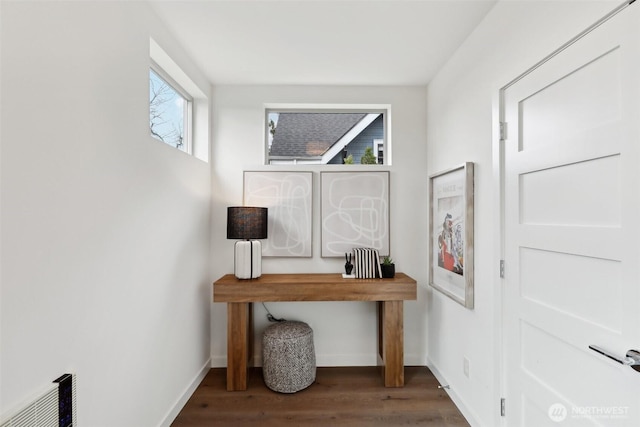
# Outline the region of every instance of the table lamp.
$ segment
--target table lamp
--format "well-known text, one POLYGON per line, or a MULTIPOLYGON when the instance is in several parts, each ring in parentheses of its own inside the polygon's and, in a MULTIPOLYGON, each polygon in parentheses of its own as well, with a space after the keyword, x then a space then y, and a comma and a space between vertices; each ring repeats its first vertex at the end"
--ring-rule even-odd
POLYGON ((268 208, 260 207, 251 207, 243 206, 241 207, 228 207, 227 212, 227 239, 242 239, 235 243, 234 270, 235 276, 240 279, 251 279, 260 277, 261 273, 261 243, 258 239, 267 239, 267 216, 268 208))

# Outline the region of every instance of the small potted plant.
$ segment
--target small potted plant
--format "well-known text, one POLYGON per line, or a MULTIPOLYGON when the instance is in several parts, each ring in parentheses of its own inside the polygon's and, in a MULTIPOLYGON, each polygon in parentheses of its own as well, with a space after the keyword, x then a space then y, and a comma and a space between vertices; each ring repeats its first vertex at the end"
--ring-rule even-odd
POLYGON ((382 278, 393 278, 395 275, 395 265, 393 261, 389 256, 385 256, 381 265, 381 268, 382 278))

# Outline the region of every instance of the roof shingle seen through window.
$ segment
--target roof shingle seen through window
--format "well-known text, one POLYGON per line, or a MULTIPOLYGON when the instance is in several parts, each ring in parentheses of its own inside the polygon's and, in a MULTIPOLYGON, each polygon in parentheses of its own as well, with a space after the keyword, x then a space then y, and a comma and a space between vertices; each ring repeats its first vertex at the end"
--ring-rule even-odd
POLYGON ((321 156, 359 122, 365 117, 367 113, 280 113, 270 152, 270 156, 314 157, 321 156))

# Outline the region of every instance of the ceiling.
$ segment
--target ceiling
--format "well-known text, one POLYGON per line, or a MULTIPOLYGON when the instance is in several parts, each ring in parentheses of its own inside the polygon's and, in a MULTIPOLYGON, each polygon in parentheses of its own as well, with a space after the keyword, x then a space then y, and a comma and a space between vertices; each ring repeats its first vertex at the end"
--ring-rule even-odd
POLYGON ((353 85, 425 85, 480 22, 496 2, 492 0, 229 0, 150 0, 152 6, 189 55, 213 84, 232 84, 353 85))

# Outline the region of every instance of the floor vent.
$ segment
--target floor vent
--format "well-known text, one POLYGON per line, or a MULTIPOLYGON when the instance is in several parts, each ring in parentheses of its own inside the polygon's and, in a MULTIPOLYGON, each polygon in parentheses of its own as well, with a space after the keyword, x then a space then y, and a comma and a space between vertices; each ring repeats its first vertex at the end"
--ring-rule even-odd
POLYGON ((32 400, 11 413, 5 419, 4 415, 0 423, 0 427, 72 427, 76 425, 76 395, 75 376, 70 374, 65 374, 56 380, 32 400))

